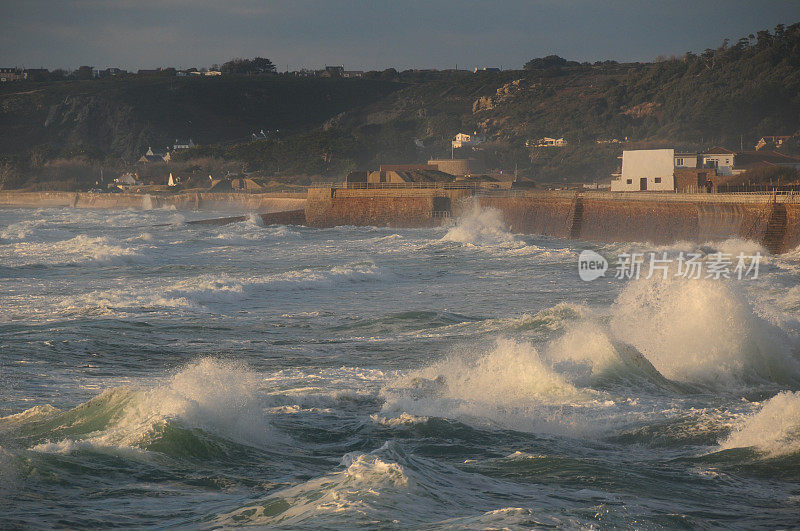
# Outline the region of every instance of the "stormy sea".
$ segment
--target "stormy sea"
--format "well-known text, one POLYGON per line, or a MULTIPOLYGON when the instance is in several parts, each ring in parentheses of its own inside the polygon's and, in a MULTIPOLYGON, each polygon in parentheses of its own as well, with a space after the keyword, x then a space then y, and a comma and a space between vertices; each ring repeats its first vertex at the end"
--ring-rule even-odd
POLYGON ((161 210, 112 212, 66 209, 1 209, 0 214, 0 528, 174 527, 443 528, 788 528, 800 523, 800 249, 774 258, 752 241, 731 240, 701 245, 595 244, 510 233, 496 210, 476 210, 437 229, 346 227, 326 229, 259 225, 260 218, 225 226, 188 225, 184 222, 214 215, 161 210), (578 277, 578 254, 587 248, 607 258, 636 250, 678 252, 765 254, 757 278, 614 277, 613 267, 601 278, 585 282, 578 277))

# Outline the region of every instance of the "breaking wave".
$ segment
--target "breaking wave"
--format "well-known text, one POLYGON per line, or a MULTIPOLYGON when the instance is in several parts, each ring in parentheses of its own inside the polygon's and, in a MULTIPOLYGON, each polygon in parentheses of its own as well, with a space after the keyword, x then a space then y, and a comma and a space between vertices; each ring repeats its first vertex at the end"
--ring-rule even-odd
POLYGON ((63 411, 49 405, 37 406, 17 414, 0 418, 0 434, 37 452, 66 453, 77 451, 92 451, 120 453, 126 456, 142 455, 147 452, 158 452, 169 455, 205 457, 216 453, 229 442, 259 447, 263 447, 278 439, 269 423, 259 396, 260 377, 242 366, 210 359, 202 359, 178 372, 167 380, 148 389, 119 387, 108 390, 74 409, 63 411))
POLYGON ((763 384, 800 385, 800 364, 797 359, 795 342, 785 331, 758 315, 743 293, 731 283, 709 280, 689 280, 673 279, 665 281, 654 279, 630 282, 611 307, 611 329, 617 338, 634 346, 666 377, 673 380, 705 384, 721 390, 734 386, 763 384))
POLYGON ((720 445, 720 449, 747 448, 752 448, 771 457, 800 453, 800 392, 781 392, 763 403, 762 407, 755 413, 743 419, 720 445))
POLYGON ((518 246, 525 245, 512 234, 508 230, 500 210, 491 208, 482 208, 477 202, 473 202, 467 210, 456 220, 456 224, 445 234, 441 241, 458 243, 473 247, 486 246, 518 246))
POLYGON ((494 504, 485 500, 484 493, 494 491, 530 503, 546 496, 504 484, 486 476, 465 472, 451 466, 406 452, 402 446, 394 442, 388 442, 370 453, 354 452, 342 457, 340 470, 279 491, 263 500, 220 515, 214 519, 213 525, 307 526, 337 528, 355 526, 406 526, 446 519, 455 507, 470 508, 465 512, 472 513, 476 510, 490 511, 494 504))

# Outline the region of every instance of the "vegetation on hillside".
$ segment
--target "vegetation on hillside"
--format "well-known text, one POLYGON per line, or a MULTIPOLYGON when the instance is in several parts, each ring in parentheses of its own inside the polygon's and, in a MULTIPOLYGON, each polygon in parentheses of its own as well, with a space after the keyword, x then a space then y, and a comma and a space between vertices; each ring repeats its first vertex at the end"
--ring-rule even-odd
MULTIPOLYGON (((370 72, 360 79, 329 79, 273 74, 268 60, 235 59, 220 67, 230 74, 214 78, 135 76, 87 81, 29 82, 0 86, 0 152, 11 176, 6 179, 6 187, 49 180, 58 160, 82 160, 91 167, 114 171, 133 162, 149 145, 162 150, 177 137, 192 137, 200 146, 174 154, 176 162, 217 160, 246 172, 259 172, 266 177, 306 182, 312 178, 337 179, 353 168, 375 168, 382 163, 420 162, 432 157, 450 157, 450 141, 457 132, 484 131, 490 140, 475 152, 457 151, 454 155, 480 157, 489 168, 516 171, 540 181, 583 181, 609 178, 622 148, 667 147, 690 150, 721 146, 750 149, 761 136, 800 133, 800 23, 743 37, 734 44, 726 41, 716 48, 648 63, 580 63, 553 56, 529 60, 523 70, 495 72, 432 71, 370 72), (569 145, 559 148, 528 147, 543 136, 564 137, 569 145), (264 129, 267 138, 252 139, 249 134, 264 129)), ((791 152, 798 142, 789 142, 780 149, 791 152)))

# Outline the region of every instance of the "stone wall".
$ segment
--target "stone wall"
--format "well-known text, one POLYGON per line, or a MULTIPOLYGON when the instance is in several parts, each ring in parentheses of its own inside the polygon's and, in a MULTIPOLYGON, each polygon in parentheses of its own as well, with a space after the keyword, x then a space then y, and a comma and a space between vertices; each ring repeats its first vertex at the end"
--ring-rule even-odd
POLYGON ((464 190, 421 189, 351 189, 317 188, 309 190, 306 212, 306 221, 309 226, 326 227, 341 225, 362 225, 415 227, 428 226, 440 223, 442 218, 451 215, 453 203, 471 192, 464 190))
POLYGON ((1 191, 0 196, 0 206, 37 207, 69 207, 93 209, 135 209, 146 210, 156 208, 174 208, 178 210, 199 210, 233 212, 271 212, 304 209, 306 198, 305 194, 283 193, 219 193, 191 192, 161 195, 132 193, 106 193, 100 194, 65 192, 31 192, 1 191))

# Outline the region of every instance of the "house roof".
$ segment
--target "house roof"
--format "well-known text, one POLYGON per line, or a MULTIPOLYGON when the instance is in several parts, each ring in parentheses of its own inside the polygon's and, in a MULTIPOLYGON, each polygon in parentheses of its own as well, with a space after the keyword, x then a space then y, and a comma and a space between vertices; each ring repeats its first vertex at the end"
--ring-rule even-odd
POLYGON ((800 157, 788 155, 771 150, 767 151, 762 150, 760 151, 749 151, 740 153, 736 155, 735 164, 737 169, 752 169, 757 167, 778 165, 783 164, 800 164, 800 157))
POLYGON ((703 152, 703 154, 735 154, 735 152, 726 148, 718 146, 717 146, 703 152))

